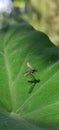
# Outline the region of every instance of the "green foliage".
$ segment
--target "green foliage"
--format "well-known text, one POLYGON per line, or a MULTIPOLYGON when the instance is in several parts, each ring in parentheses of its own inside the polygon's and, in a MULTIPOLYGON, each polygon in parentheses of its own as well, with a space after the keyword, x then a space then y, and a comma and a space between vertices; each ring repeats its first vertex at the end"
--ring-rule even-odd
MULTIPOLYGON (((54 46, 50 41, 48 37, 44 34, 35 30, 30 26, 25 23, 12 28, 10 27, 9 29, 3 30, 0 31, 0 112, 1 112, 20 119, 19 123, 16 122, 19 122, 12 119, 12 124, 11 126, 10 123, 11 118, 3 116, 0 116, 0 126, 1 130, 8 128, 8 130, 10 129, 14 129, 16 130, 18 128, 22 130, 24 129, 27 130, 38 130, 39 128, 34 125, 31 123, 29 125, 28 121, 31 122, 36 123, 40 124, 40 122, 45 123, 59 123, 59 49, 54 46), (31 94, 28 93, 29 90, 31 86, 28 82, 29 76, 28 77, 24 77, 24 72, 28 69, 26 65, 28 61, 29 62, 33 65, 33 67, 37 69, 38 71, 35 75, 36 78, 41 80, 40 81, 38 84, 35 85, 35 86, 31 94), (6 124, 4 124, 4 120, 6 121, 6 124), (13 126, 17 123, 16 127, 13 126), (3 122, 3 126, 1 125, 2 123, 3 122), (2 121, 2 117, 3 117, 3 121, 2 121), (7 118, 7 122, 6 119, 6 118, 7 118), (18 124, 21 123, 20 125, 18 124), (13 122, 14 120, 14 124, 13 122)), ((41 126, 42 127, 44 128, 45 127, 41 126)), ((43 129, 40 128, 40 129, 41 130, 43 129)))
POLYGON ((24 1, 26 0, 14 0, 13 5, 14 3, 15 8, 16 7, 22 8, 24 5, 24 1))

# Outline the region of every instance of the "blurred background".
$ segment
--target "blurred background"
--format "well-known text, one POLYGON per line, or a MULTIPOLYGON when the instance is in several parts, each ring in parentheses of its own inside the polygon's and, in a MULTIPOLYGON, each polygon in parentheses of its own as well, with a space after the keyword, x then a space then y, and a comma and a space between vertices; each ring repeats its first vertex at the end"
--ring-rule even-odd
POLYGON ((41 31, 47 34, 51 40, 55 45, 59 46, 59 0, 0 0, 0 29, 1 29, 5 28, 11 25, 14 25, 19 24, 23 22, 24 22, 24 20, 28 22, 30 24, 37 30, 41 31))

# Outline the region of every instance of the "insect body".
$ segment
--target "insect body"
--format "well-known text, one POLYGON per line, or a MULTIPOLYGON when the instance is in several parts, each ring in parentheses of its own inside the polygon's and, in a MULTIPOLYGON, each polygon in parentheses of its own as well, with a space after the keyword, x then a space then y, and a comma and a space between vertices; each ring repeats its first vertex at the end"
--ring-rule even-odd
POLYGON ((31 69, 29 70, 27 70, 24 75, 25 76, 27 76, 36 72, 37 72, 37 70, 31 66, 29 62, 27 62, 27 66, 31 69))
POLYGON ((28 76, 28 75, 32 74, 37 71, 36 69, 32 69, 27 71, 26 71, 24 75, 24 76, 28 76))

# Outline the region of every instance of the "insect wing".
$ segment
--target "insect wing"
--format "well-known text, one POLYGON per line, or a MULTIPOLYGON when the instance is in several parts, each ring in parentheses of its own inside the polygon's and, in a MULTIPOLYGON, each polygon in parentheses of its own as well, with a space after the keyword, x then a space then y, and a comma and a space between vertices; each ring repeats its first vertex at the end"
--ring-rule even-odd
POLYGON ((32 72, 28 71, 26 72, 25 72, 24 76, 27 76, 31 74, 31 73, 32 72))
POLYGON ((31 69, 32 69, 32 65, 28 62, 27 61, 27 66, 31 69))

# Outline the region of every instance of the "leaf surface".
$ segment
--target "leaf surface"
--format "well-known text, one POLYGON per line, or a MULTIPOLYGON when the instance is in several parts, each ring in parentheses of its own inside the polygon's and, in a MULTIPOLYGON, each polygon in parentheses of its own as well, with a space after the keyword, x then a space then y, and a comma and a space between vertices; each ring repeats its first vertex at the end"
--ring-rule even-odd
POLYGON ((6 112, 21 119, 29 120, 35 122, 39 122, 37 123, 43 122, 47 123, 48 122, 59 122, 59 49, 54 46, 50 41, 48 37, 44 34, 35 30, 30 26, 26 24, 22 24, 14 28, 9 28, 8 30, 4 30, 0 31, 0 112, 6 113, 6 112), (29 90, 32 84, 29 84, 28 81, 30 78, 30 76, 26 77, 24 77, 24 72, 28 71, 27 62, 31 63, 33 67, 37 69, 37 71, 35 75, 35 78, 40 81, 39 83, 35 84, 33 91, 29 95, 29 90))

